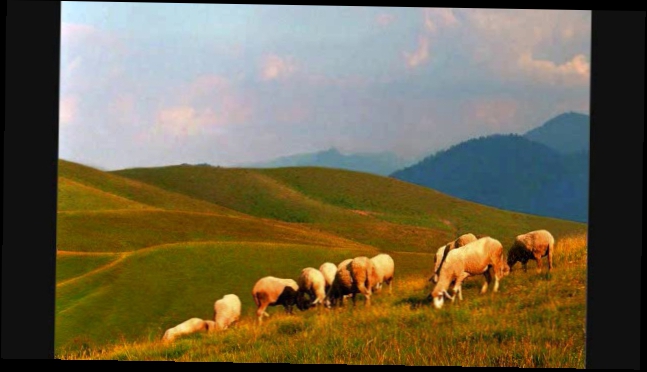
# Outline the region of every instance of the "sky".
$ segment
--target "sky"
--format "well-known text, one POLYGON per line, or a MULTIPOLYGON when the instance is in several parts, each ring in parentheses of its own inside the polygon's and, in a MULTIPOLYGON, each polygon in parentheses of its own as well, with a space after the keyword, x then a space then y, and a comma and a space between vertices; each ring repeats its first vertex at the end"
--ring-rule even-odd
POLYGON ((59 157, 106 170, 198 163, 227 166, 337 148, 343 153, 390 152, 406 159, 420 158, 471 138, 498 133, 523 133, 566 111, 589 114, 591 11, 558 10, 262 5, 227 4, 62 2, 59 140, 59 157))

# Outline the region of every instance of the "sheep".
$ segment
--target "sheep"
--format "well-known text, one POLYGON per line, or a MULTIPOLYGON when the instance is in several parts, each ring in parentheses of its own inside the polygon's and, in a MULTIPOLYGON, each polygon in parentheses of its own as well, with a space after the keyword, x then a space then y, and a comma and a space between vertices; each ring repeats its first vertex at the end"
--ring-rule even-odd
POLYGON ((509 267, 504 259, 502 244, 497 240, 489 237, 485 237, 468 244, 458 249, 451 250, 447 255, 439 273, 439 279, 429 297, 433 299, 434 307, 438 309, 442 307, 445 297, 454 302, 454 296, 450 296, 447 291, 451 282, 455 280, 455 284, 453 289, 454 295, 458 294, 459 300, 462 300, 462 283, 467 277, 475 275, 484 275, 486 280, 481 289, 481 294, 485 294, 493 275, 495 281, 494 288, 494 292, 497 292, 499 287, 499 281, 505 276, 509 274, 509 267))
POLYGON ((463 246, 477 240, 476 236, 472 233, 468 233, 460 236, 453 241, 446 244, 438 249, 434 258, 434 273, 430 280, 434 283, 438 283, 438 277, 442 264, 445 259, 447 254, 452 250, 463 246))
POLYGON ((386 254, 379 254, 371 258, 371 260, 376 270, 378 279, 374 289, 381 290, 383 282, 389 285, 389 294, 392 294, 392 283, 394 276, 394 261, 390 255, 386 254))
POLYGON ((329 262, 325 262, 327 263, 322 264, 319 269, 323 275, 326 283, 325 288, 326 293, 328 292, 334 280, 335 275, 337 271, 337 265, 334 264, 329 262))
POLYGON ((271 276, 267 276, 258 280, 252 290, 252 295, 257 307, 257 315, 259 324, 262 323, 263 316, 270 317, 266 310, 268 306, 273 306, 282 305, 288 314, 292 314, 292 308, 295 304, 297 295, 299 288, 298 284, 293 279, 284 279, 271 276))
POLYGON ((176 338, 190 334, 202 331, 210 332, 214 331, 214 324, 209 321, 204 320, 199 318, 191 318, 173 327, 166 330, 162 338, 162 342, 173 342, 176 338))
POLYGON ((214 303, 214 314, 213 318, 218 329, 225 330, 240 319, 241 311, 241 302, 238 296, 234 294, 227 294, 214 303))
POLYGON ((309 267, 302 270, 300 275, 297 280, 298 290, 296 306, 301 310, 305 310, 312 306, 316 306, 323 303, 325 299, 326 293, 325 289, 326 281, 323 274, 319 270, 309 267), (306 303, 304 297, 307 292, 310 298, 311 303, 306 303))
POLYGON ((340 264, 331 288, 327 295, 326 306, 329 307, 336 304, 338 299, 343 306, 343 298, 351 296, 354 306, 356 301, 356 296, 358 293, 364 295, 367 307, 371 304, 370 299, 372 291, 379 279, 373 263, 368 257, 361 256, 353 259, 346 260, 340 264))
POLYGON ((511 269, 516 262, 520 262, 525 273, 527 270, 527 263, 530 259, 537 261, 537 273, 540 273, 542 269, 541 259, 547 256, 548 264, 548 272, 553 268, 553 259, 555 240, 551 233, 546 230, 536 230, 520 235, 516 236, 514 243, 508 252, 507 264, 511 269))

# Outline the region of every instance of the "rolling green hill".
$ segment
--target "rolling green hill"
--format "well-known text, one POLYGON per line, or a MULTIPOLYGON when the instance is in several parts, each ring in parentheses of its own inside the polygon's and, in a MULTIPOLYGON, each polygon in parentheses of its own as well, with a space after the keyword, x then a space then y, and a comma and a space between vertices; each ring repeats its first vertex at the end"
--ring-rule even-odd
MULTIPOLYGON (((501 334, 499 364, 580 366, 584 339, 576 332, 584 321, 585 242, 586 225, 504 211, 470 203, 428 189, 392 179, 357 172, 320 168, 248 169, 178 166, 105 172, 69 162, 59 161, 59 206, 57 226, 56 355, 63 358, 177 359, 335 363, 429 363, 447 350, 432 340, 445 340, 460 350, 463 336, 452 331, 438 331, 445 325, 467 321, 462 330, 493 314, 495 307, 511 315, 531 306, 534 310, 514 319, 491 323, 469 342, 485 346, 493 341, 487 330, 501 334), (434 311, 424 299, 431 288, 427 282, 436 248, 464 232, 494 236, 508 247, 515 235, 537 228, 548 228, 564 248, 556 258, 556 272, 549 277, 528 272, 515 271, 502 282, 501 293, 490 299, 477 294, 482 278, 467 279, 464 289, 466 300, 458 307, 434 311), (368 316, 363 317, 361 296, 357 307, 318 313, 314 310, 285 316, 281 308, 270 308, 271 319, 260 329, 253 324, 255 308, 250 291, 257 279, 269 275, 296 279, 301 269, 362 255, 371 256, 387 250, 397 263, 394 296, 378 294, 368 316), (170 346, 157 345, 164 330, 192 317, 211 318, 215 300, 230 292, 239 295, 244 307, 241 324, 224 335, 195 335, 170 346), (530 355, 545 343, 560 336, 540 360, 530 355), (314 341, 320 350, 332 350, 322 355, 305 347, 305 340, 326 333, 314 341), (342 323, 358 322, 361 326, 344 337, 342 323), (351 349, 374 354, 349 355, 351 349), (577 250, 566 244, 578 238, 577 250), (554 285, 557 297, 546 296, 554 285), (558 329, 571 333, 563 337, 558 329)), ((464 363, 487 364, 489 359, 463 359, 464 363)), ((437 363, 450 363, 446 357, 437 363)))
POLYGON ((465 232, 494 236, 508 247, 516 235, 507 231, 529 231, 540 225, 557 235, 574 230, 585 231, 587 225, 502 210, 464 201, 430 189, 390 178, 352 171, 312 167, 250 170, 188 166, 128 169, 112 173, 154 185, 169 191, 180 193, 259 217, 273 218, 289 222, 298 222, 351 239, 392 251, 435 251, 437 247, 465 232))

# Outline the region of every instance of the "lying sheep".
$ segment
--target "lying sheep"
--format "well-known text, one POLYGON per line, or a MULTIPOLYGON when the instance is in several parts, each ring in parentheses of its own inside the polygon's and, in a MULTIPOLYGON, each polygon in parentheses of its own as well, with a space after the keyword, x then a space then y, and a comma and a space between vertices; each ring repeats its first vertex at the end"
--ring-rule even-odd
POLYGON ((375 268, 377 276, 377 282, 373 290, 381 290, 383 282, 389 286, 389 293, 392 294, 392 283, 394 276, 394 261, 390 255, 386 254, 379 254, 371 258, 371 260, 375 268))
POLYGON ((334 263, 326 262, 320 266, 319 271, 323 274, 326 283, 325 288, 326 293, 328 292, 334 280, 335 275, 337 271, 337 267, 334 263))
POLYGON ((267 276, 258 280, 253 288, 252 293, 255 302, 258 308, 257 312, 258 322, 262 323, 262 316, 270 317, 266 310, 268 306, 273 306, 282 305, 288 314, 292 314, 292 308, 295 304, 299 288, 297 282, 291 279, 282 279, 271 276, 267 276))
POLYGON ((303 269, 297 280, 298 289, 297 300, 297 307, 301 310, 305 310, 312 306, 316 306, 323 303, 325 299, 326 293, 325 289, 326 281, 323 274, 318 270, 311 267, 303 269), (305 294, 308 294, 310 299, 310 303, 307 303, 305 299, 305 294))
POLYGON ((331 289, 327 295, 326 307, 334 306, 339 300, 341 305, 343 305, 343 298, 351 296, 354 306, 356 301, 356 295, 361 294, 365 296, 367 306, 370 306, 370 299, 372 291, 379 279, 373 263, 368 257, 363 256, 342 262, 339 266, 331 289))
POLYGON ((459 299, 462 300, 462 283, 467 277, 475 275, 484 275, 486 280, 481 289, 481 294, 485 293, 493 275, 495 281, 494 288, 494 292, 498 291, 500 280, 509 273, 509 267, 504 260, 502 244, 498 240, 488 237, 479 239, 460 248, 452 250, 448 253, 440 270, 439 279, 430 296, 433 299, 434 307, 438 309, 442 307, 445 297, 454 302, 454 296, 450 296, 447 290, 452 281, 455 280, 454 291, 454 295, 458 294, 459 299))
POLYGON ((214 303, 214 320, 216 325, 219 330, 226 330, 230 326, 239 320, 241 313, 241 302, 238 296, 234 294, 228 294, 214 303))
POLYGON ((166 330, 162 338, 162 342, 172 342, 179 337, 202 331, 211 332, 215 331, 215 326, 214 322, 210 321, 206 321, 202 319, 198 318, 191 318, 173 327, 166 330))
POLYGON ((434 273, 430 280, 434 283, 438 283, 438 275, 440 271, 442 264, 446 258, 446 255, 452 250, 463 246, 477 240, 476 236, 472 233, 468 233, 462 235, 455 240, 446 244, 438 249, 434 258, 434 273))
POLYGON ((520 262, 525 273, 527 270, 527 263, 530 259, 537 261, 537 273, 541 272, 542 267, 541 258, 547 256, 549 272, 553 266, 553 257, 555 240, 551 233, 546 230, 537 230, 522 235, 518 235, 508 253, 507 264, 511 269, 516 262, 520 262))

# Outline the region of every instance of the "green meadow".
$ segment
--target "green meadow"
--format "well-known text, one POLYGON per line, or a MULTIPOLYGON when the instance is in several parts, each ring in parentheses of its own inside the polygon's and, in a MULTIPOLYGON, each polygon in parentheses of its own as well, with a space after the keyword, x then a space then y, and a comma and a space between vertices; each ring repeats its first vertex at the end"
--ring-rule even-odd
POLYGON ((197 166, 174 166, 105 172, 60 159, 58 194, 55 345, 57 359, 91 359, 429 365, 548 367, 584 368, 587 225, 511 212, 460 200, 435 191, 389 178, 349 171, 310 167, 271 169, 237 169, 197 166), (499 293, 478 294, 484 277, 469 278, 463 286, 464 301, 447 302, 441 310, 434 309, 426 298, 432 288, 429 282, 436 248, 466 232, 495 237, 508 248, 516 235, 540 228, 551 230, 557 241, 553 272, 537 274, 532 260, 524 273, 518 264, 502 281, 499 293), (368 308, 360 295, 356 304, 332 309, 312 309, 287 315, 281 307, 269 307, 270 317, 260 326, 256 324, 251 290, 256 280, 268 275, 296 279, 301 269, 363 255, 368 257, 387 251, 395 260, 394 293, 378 292, 368 308), (232 328, 221 333, 189 335, 168 346, 159 342, 165 330, 193 317, 212 318, 214 301, 232 292, 242 300, 242 319, 232 328))

